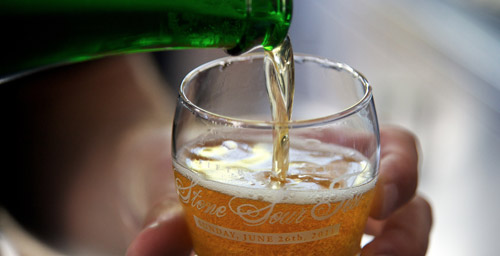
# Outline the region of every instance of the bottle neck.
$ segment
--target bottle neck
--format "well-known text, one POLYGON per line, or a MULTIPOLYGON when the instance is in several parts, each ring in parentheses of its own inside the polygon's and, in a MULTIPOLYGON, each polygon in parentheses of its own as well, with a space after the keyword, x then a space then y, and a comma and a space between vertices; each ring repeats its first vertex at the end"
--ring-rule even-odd
POLYGON ((33 1, 29 0, 2 0, 0 4, 0 28, 3 38, 0 45, 4 52, 0 62, 0 78, 24 71, 62 63, 71 63, 109 55, 170 49, 203 48, 225 48, 229 54, 239 54, 259 45, 267 49, 273 48, 286 37, 290 24, 292 8, 292 0, 129 0, 76 0, 72 1, 58 0, 33 1))

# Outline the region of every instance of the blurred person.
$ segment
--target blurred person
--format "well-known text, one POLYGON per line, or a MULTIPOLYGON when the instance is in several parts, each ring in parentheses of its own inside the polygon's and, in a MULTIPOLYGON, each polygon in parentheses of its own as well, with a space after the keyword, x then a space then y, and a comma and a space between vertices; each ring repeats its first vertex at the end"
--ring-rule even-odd
MULTIPOLYGON (((165 181, 170 174, 170 127, 175 101, 174 92, 169 92, 156 72, 153 62, 145 55, 132 55, 108 58, 50 69, 3 84, 0 88, 3 144, 2 161, 4 167, 0 181, 1 203, 22 227, 45 243, 68 252, 83 251, 101 252, 105 255, 123 255, 124 251, 140 224, 137 219, 142 214, 139 209, 147 209, 148 200, 155 200, 154 195, 166 194, 170 187, 165 181)), ((21 255, 36 255, 36 253, 25 253, 21 255)), ((17 245, 18 250, 28 249, 17 245)))

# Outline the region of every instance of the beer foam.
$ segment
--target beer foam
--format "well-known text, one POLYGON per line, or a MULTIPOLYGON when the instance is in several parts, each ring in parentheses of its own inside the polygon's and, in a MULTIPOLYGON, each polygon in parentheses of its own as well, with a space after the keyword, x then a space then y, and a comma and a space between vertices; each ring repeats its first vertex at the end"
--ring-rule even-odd
POLYGON ((186 168, 176 161, 173 161, 173 163, 175 170, 196 184, 211 190, 226 194, 235 197, 269 202, 274 203, 312 204, 315 204, 321 202, 335 202, 342 201, 367 192, 375 187, 377 179, 376 177, 364 184, 352 187, 339 189, 301 190, 290 190, 286 187, 278 189, 266 188, 253 188, 249 186, 245 186, 228 183, 224 183, 207 179, 200 175, 186 168))
POLYGON ((236 197, 273 202, 281 202, 301 204, 307 204, 328 201, 332 202, 341 201, 366 192, 374 188, 376 181, 375 171, 369 160, 356 150, 332 144, 322 143, 318 140, 313 138, 301 138, 295 137, 290 148, 290 163, 287 175, 287 182, 281 189, 273 189, 270 184, 273 145, 263 137, 250 135, 246 138, 235 141, 221 138, 213 138, 207 141, 188 144, 177 152, 177 156, 174 160, 174 167, 178 172, 198 185, 236 197))

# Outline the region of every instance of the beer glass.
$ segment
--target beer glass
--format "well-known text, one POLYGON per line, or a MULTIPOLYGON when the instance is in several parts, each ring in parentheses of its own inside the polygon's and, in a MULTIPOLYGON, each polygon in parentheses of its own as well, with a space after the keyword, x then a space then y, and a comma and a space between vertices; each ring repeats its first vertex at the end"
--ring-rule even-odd
POLYGON ((379 159, 379 132, 371 87, 363 76, 347 65, 308 55, 295 54, 295 98, 290 123, 273 123, 267 92, 264 67, 264 53, 254 53, 243 56, 222 58, 200 66, 187 75, 181 85, 173 127, 173 163, 177 193, 183 206, 196 254, 201 255, 360 255, 360 242, 369 212, 377 179, 379 159), (288 127, 290 146, 288 171, 284 185, 277 188, 271 185, 273 142, 273 129, 279 125, 288 127))

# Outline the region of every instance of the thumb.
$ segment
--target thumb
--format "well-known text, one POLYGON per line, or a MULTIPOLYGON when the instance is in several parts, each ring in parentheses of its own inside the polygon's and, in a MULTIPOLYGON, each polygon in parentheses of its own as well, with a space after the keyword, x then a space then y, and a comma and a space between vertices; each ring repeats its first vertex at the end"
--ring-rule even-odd
POLYGON ((127 256, 170 255, 190 255, 192 246, 188 231, 187 225, 184 219, 181 206, 178 202, 170 200, 163 202, 152 210, 147 220, 146 228, 140 232, 132 242, 127 251, 127 256))

